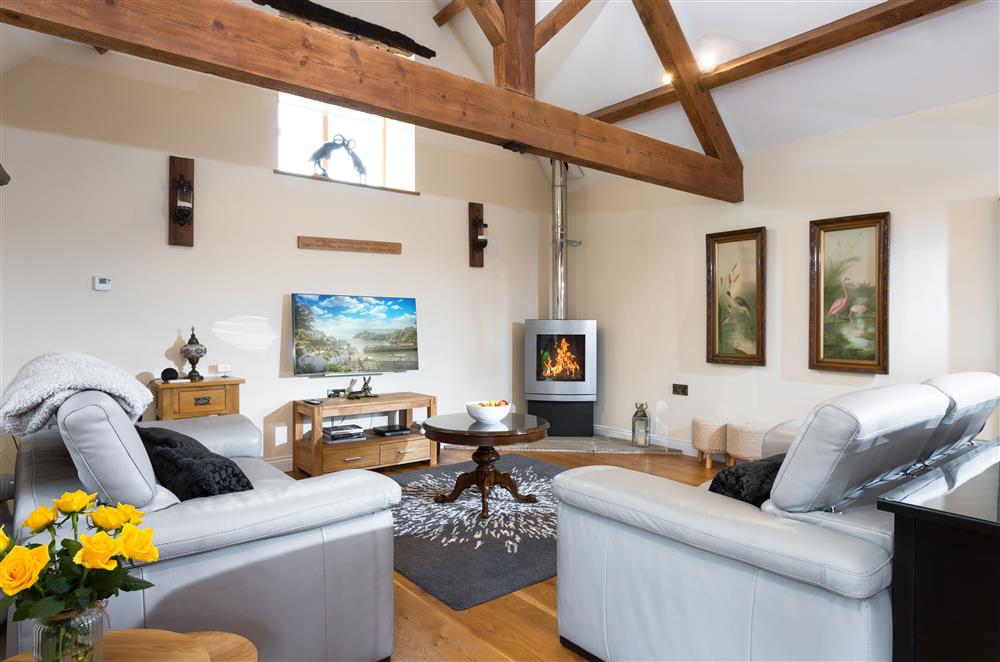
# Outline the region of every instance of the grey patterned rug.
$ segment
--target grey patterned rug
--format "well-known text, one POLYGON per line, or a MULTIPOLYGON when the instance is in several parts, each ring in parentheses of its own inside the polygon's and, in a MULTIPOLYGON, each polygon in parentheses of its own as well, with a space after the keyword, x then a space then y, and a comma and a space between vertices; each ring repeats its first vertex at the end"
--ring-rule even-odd
POLYGON ((565 468, 519 455, 504 455, 497 464, 498 469, 513 475, 522 494, 536 494, 538 503, 518 503, 503 488, 493 487, 490 498, 490 517, 485 520, 480 519, 481 501, 478 489, 470 488, 455 502, 438 504, 433 501, 434 494, 451 492, 457 475, 475 469, 472 462, 389 475, 402 486, 402 501, 393 509, 395 533, 395 569, 423 589, 455 610, 464 610, 552 577, 556 574, 556 502, 551 489, 551 479, 565 468))

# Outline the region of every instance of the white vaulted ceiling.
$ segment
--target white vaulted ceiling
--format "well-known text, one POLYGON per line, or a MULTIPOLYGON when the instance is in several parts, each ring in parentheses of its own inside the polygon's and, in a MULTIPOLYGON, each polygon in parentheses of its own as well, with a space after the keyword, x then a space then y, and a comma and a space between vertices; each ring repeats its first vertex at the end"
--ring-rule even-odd
MULTIPOLYGON (((1000 91, 1000 4, 995 0, 967 3, 846 46, 752 78, 711 90, 738 150, 744 152, 1000 91)), ((594 0, 537 54, 536 96, 540 99, 584 114, 659 86, 663 70, 630 1, 594 0)), ((720 61, 732 59, 879 3, 854 0, 674 0, 672 4, 695 55, 707 49, 721 54, 720 61)), ((694 149, 700 148, 678 104, 620 123, 624 127, 694 149)), ((452 27, 484 71, 491 72, 491 49, 467 10, 456 18, 452 27)), ((539 19, 559 2, 548 0, 536 3, 539 19)))

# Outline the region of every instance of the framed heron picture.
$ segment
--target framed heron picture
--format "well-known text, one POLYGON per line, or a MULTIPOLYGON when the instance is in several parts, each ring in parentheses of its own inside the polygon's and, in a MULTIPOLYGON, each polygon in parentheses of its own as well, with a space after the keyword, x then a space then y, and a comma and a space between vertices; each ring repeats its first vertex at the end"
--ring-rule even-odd
POLYGON ((810 278, 809 367, 813 369, 878 374, 888 374, 888 284, 889 262, 889 212, 811 221, 810 226, 810 278))
POLYGON ((743 365, 765 365, 766 335, 766 228, 758 227, 706 235, 707 271, 707 362, 743 365))

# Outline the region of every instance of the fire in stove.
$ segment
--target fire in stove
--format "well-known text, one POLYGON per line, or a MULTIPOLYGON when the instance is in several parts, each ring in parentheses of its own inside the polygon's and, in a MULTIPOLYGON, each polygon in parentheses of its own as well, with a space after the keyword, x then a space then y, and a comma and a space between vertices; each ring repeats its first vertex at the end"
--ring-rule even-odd
POLYGON ((538 380, 555 381, 584 381, 583 357, 584 345, 584 336, 571 336, 539 335, 538 340, 538 349, 537 376, 538 380))
POLYGON ((581 369, 574 355, 570 350, 569 345, 569 341, 564 337, 560 341, 556 351, 556 360, 553 362, 549 352, 543 352, 542 358, 543 364, 543 377, 551 379, 575 378, 581 369))

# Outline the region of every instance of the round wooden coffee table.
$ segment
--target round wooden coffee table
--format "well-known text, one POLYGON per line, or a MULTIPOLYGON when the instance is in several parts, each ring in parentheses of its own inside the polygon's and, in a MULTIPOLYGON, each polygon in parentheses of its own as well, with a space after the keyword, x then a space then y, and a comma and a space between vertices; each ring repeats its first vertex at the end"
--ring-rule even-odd
MULTIPOLYGON (((133 629, 129 630, 114 630, 105 633, 103 643, 103 659, 107 662, 133 662, 140 659, 146 662, 258 662, 257 650, 251 642, 242 636, 227 632, 207 631, 183 633, 153 629, 133 629)), ((10 658, 6 662, 30 662, 33 653, 26 652, 10 658)))
POLYGON ((439 442, 478 447, 471 457, 477 465, 476 471, 460 474, 450 495, 440 494, 435 497, 435 503, 454 502, 467 488, 475 486, 479 488, 482 501, 481 519, 489 516, 488 499, 491 487, 495 485, 505 488, 518 502, 533 503, 538 499, 533 495, 523 495, 519 493, 516 483, 510 474, 498 471, 495 466, 500 457, 495 446, 534 442, 545 438, 549 423, 544 419, 536 416, 512 413, 497 423, 479 423, 466 413, 435 416, 427 419, 422 424, 426 438, 439 442))

